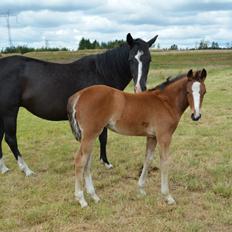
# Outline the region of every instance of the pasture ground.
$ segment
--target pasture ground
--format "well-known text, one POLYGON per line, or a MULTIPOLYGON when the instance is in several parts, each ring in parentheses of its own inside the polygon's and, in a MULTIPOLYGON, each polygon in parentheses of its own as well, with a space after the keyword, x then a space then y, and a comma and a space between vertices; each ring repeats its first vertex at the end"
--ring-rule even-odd
MULTIPOLYGON (((202 119, 198 122, 193 122, 190 118, 190 110, 186 111, 173 138, 171 147, 172 161, 170 169, 170 189, 177 202, 174 206, 167 206, 160 197, 159 155, 157 149, 146 184, 147 197, 141 197, 137 196, 137 183, 141 166, 143 162, 145 150, 145 138, 135 137, 126 137, 110 132, 107 150, 109 159, 115 167, 111 170, 106 170, 99 162, 99 145, 97 140, 94 152, 94 158, 92 168, 93 180, 101 202, 96 205, 87 197, 90 206, 86 209, 81 209, 78 203, 74 201, 74 174, 73 155, 80 145, 74 139, 67 122, 51 122, 39 119, 26 111, 25 109, 21 109, 18 119, 18 141, 19 147, 29 167, 38 174, 33 177, 25 177, 19 170, 11 152, 3 141, 3 149, 5 162, 11 171, 4 175, 0 175, 0 232, 17 231, 93 231, 101 232, 120 231, 134 232, 173 231, 232 231, 232 107, 232 51, 196 51, 192 52, 152 52, 152 62, 149 75, 149 88, 159 83, 170 75, 176 75, 183 72, 187 72, 190 68, 207 68, 208 76, 206 80, 207 92, 203 105, 202 119)), ((86 52, 63 53, 34 53, 26 55, 48 60, 59 61, 68 61, 86 54, 86 52)), ((132 84, 130 84, 126 91, 132 91, 132 84)))

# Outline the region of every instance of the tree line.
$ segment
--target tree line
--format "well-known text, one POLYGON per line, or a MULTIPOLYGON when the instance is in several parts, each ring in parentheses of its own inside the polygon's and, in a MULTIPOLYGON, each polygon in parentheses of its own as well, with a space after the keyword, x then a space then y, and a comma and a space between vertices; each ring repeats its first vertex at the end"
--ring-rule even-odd
POLYGON ((65 48, 55 48, 57 47, 51 48, 43 47, 39 48, 35 48, 26 46, 25 45, 21 46, 19 45, 20 46, 7 47, 4 49, 2 49, 1 53, 18 53, 22 54, 30 52, 34 52, 49 51, 68 51, 68 49, 64 47, 65 48))
MULTIPOLYGON (((120 46, 126 42, 127 41, 121 40, 117 40, 105 42, 99 42, 95 40, 91 43, 90 39, 82 38, 79 43, 79 45, 78 50, 91 49, 107 49, 114 48, 120 46)), ((63 47, 64 48, 50 47, 45 47, 37 48, 29 47, 25 45, 21 46, 6 47, 6 48, 1 50, 1 53, 20 53, 22 54, 30 52, 53 51, 67 51, 70 49, 63 47)), ((232 49, 232 41, 231 43, 227 42, 224 47, 220 47, 219 43, 214 41, 212 42, 205 40, 201 40, 200 42, 196 43, 196 44, 195 48, 188 48, 191 50, 215 49, 232 49)), ((172 44, 169 48, 163 49, 166 50, 179 50, 178 45, 176 44, 172 44)), ((157 49, 160 49, 160 44, 157 44, 157 49)))
POLYGON ((92 43, 89 39, 82 38, 79 43, 79 48, 78 48, 79 50, 90 49, 108 49, 117 47, 121 45, 126 42, 123 40, 117 40, 105 42, 101 42, 101 43, 96 40, 95 39, 92 43))
MULTIPOLYGON (((191 48, 191 50, 196 50, 213 49, 232 49, 232 41, 231 43, 227 42, 225 46, 226 47, 220 47, 219 43, 214 41, 212 42, 205 40, 201 40, 198 44, 197 42, 195 48, 191 48)), ((178 50, 178 45, 174 44, 170 46, 169 50, 178 50)))

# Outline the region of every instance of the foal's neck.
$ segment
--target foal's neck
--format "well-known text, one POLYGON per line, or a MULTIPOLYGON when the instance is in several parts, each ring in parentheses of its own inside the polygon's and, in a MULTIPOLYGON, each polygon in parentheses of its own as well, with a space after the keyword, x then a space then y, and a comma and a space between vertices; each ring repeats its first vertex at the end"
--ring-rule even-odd
POLYGON ((163 92, 167 98, 167 101, 174 111, 174 108, 179 117, 181 117, 181 116, 189 105, 188 103, 187 96, 186 86, 187 84, 187 77, 184 77, 184 78, 177 81, 171 84, 164 89, 163 92))

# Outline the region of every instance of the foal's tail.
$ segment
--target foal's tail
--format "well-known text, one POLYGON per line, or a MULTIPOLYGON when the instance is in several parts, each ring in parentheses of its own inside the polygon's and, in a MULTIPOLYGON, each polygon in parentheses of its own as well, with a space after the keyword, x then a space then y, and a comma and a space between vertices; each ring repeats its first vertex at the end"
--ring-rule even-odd
POLYGON ((69 99, 67 107, 67 112, 69 121, 72 131, 72 132, 74 135, 76 139, 76 140, 80 141, 81 139, 81 130, 76 117, 76 105, 79 97, 76 97, 69 99))

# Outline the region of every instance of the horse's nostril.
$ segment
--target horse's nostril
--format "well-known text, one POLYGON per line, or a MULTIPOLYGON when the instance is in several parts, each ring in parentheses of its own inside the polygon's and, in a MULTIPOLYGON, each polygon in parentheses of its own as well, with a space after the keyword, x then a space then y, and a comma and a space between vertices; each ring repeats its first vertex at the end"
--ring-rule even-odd
POLYGON ((191 117, 191 118, 193 121, 197 121, 201 118, 201 114, 198 115, 200 116, 195 117, 195 116, 192 112, 191 117))

